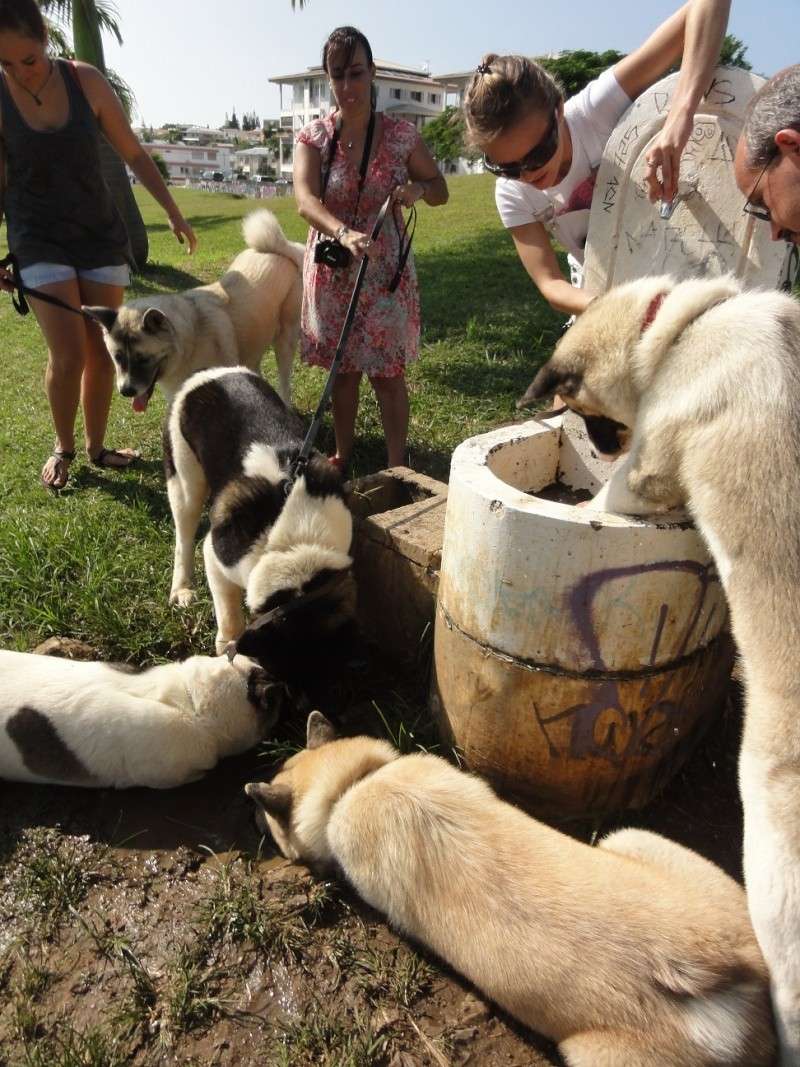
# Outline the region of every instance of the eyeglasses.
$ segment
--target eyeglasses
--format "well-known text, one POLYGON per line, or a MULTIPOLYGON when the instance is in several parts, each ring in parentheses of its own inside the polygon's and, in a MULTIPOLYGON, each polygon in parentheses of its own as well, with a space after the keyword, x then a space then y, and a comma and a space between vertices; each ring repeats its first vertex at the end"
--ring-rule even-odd
POLYGON ((752 204, 752 200, 767 170, 776 158, 774 154, 767 162, 761 171, 748 196, 743 208, 743 212, 761 221, 772 223, 772 218, 771 213, 768 208, 752 204))
POLYGON ((559 139, 558 108, 553 114, 551 121, 544 135, 530 151, 520 161, 505 163, 495 163, 488 156, 484 155, 484 166, 486 170, 495 175, 513 179, 519 179, 522 173, 535 171, 546 165, 552 158, 558 146, 559 139))

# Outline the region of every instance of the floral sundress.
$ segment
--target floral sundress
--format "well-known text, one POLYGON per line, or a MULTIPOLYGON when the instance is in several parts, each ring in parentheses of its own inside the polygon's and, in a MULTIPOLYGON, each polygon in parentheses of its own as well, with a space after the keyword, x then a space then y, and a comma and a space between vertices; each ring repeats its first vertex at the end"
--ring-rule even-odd
MULTIPOLYGON (((406 364, 418 358, 420 327, 419 297, 413 253, 409 255, 399 285, 393 294, 387 291, 397 269, 400 249, 398 226, 403 229, 401 209, 396 205, 385 221, 379 237, 369 252, 369 261, 341 368, 345 372, 362 371, 370 377, 395 377, 403 374, 406 364)), ((368 168, 355 219, 353 213, 358 195, 359 163, 350 161, 338 143, 325 194, 325 207, 350 227, 368 234, 384 200, 394 188, 408 180, 408 160, 419 142, 419 135, 412 123, 382 115, 383 132, 368 168)), ((360 264, 355 258, 347 268, 332 268, 313 262, 317 231, 309 230, 303 269, 303 299, 301 321, 301 359, 307 363, 330 368, 360 264)), ((327 167, 335 120, 333 116, 313 121, 300 131, 296 140, 319 149, 323 168, 327 167)))

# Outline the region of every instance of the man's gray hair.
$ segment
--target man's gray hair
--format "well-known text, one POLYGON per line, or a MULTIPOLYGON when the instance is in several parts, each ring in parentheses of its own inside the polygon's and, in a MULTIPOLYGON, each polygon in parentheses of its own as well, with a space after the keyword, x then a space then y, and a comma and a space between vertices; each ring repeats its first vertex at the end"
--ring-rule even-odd
POLYGON ((774 138, 777 132, 783 129, 794 129, 800 132, 800 64, 795 64, 779 72, 767 81, 753 98, 748 106, 742 135, 749 165, 753 167, 764 166, 773 159, 777 151, 774 138))

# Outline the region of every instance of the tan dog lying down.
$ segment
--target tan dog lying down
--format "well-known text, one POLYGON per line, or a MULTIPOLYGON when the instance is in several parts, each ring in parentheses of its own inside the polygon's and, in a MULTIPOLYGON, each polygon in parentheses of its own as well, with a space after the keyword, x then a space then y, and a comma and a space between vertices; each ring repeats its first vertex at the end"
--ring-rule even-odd
POLYGON ((766 970, 749 923, 743 889, 711 863, 679 845, 643 830, 620 830, 593 848, 553 830, 498 799, 483 781, 461 772, 436 755, 402 756, 386 742, 366 737, 338 740, 320 712, 308 717, 308 748, 290 759, 271 783, 246 786, 283 854, 316 867, 337 865, 362 897, 408 935, 430 948, 518 1020, 556 1041, 569 1067, 757 1067, 769 1064, 774 1048, 766 970))
POLYGON ((0 779, 100 787, 146 786, 165 789, 197 779, 223 757, 243 752, 263 738, 276 719, 282 689, 274 685, 266 672, 244 656, 236 656, 231 665, 226 658, 198 656, 135 673, 101 662, 82 662, 0 650, 0 779))

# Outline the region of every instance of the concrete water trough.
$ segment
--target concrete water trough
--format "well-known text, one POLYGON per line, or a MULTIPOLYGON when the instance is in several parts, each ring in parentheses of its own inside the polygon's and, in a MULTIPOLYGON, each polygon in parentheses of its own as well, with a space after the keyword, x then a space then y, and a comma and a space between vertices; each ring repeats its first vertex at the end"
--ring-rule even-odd
POLYGON ((580 419, 570 413, 500 429, 465 441, 453 452, 435 626, 432 704, 445 738, 457 747, 469 767, 488 777, 501 789, 558 818, 599 813, 644 805, 679 768, 723 702, 732 663, 732 645, 726 630, 727 607, 713 564, 700 536, 688 522, 651 522, 588 511, 569 502, 597 491, 612 467, 594 454, 580 419))
POLYGON ((379 647, 384 656, 402 665, 413 664, 424 668, 429 661, 444 528, 445 509, 448 489, 446 484, 405 467, 396 467, 383 470, 350 483, 348 501, 355 518, 353 547, 354 569, 357 582, 359 622, 365 635, 379 647))

